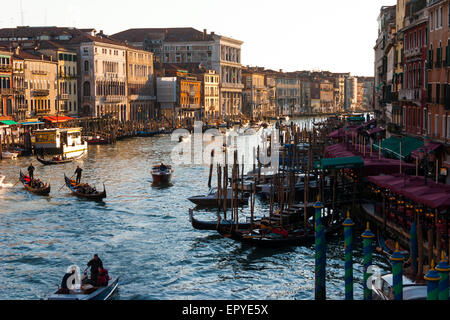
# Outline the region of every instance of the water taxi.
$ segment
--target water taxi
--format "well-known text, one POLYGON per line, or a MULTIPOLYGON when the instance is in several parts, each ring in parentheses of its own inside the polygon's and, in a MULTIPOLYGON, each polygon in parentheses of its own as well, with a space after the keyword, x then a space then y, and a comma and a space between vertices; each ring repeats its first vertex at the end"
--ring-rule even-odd
POLYGON ((87 142, 82 140, 81 135, 82 128, 53 128, 51 129, 35 130, 35 137, 34 148, 37 154, 57 154, 62 155, 62 157, 66 159, 77 158, 87 152, 88 148, 87 142))

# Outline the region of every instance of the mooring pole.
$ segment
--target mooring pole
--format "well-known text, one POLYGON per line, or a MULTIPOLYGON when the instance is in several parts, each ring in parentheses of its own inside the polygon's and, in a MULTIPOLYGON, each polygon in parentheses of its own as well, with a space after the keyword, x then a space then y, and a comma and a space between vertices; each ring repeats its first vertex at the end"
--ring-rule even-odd
POLYGON ((442 251, 441 260, 439 264, 436 268, 436 271, 438 271, 440 276, 439 287, 438 289, 439 293, 439 300, 443 300, 445 301, 449 300, 449 278, 450 266, 446 260, 444 251, 442 251))
POLYGON ((344 230, 344 235, 345 257, 345 300, 353 300, 353 269, 352 250, 353 236, 352 232, 354 224, 350 217, 350 212, 347 212, 347 219, 343 222, 344 230))
POLYGON ((396 249, 393 255, 392 255, 390 259, 392 263, 393 275, 393 283, 392 288, 394 296, 394 300, 403 300, 403 265, 404 257, 400 252, 398 242, 396 245, 396 249))
POLYGON ((431 268, 424 278, 427 282, 427 300, 438 300, 439 294, 439 283, 441 279, 438 272, 435 270, 434 265, 434 260, 431 260, 430 267, 431 268))
POLYGON ((369 268, 372 264, 372 252, 373 254, 372 241, 375 236, 370 229, 369 221, 368 221, 366 231, 362 234, 363 242, 363 273, 364 271, 363 280, 364 300, 372 300, 372 293, 367 284, 370 277, 369 268))
POLYGON ((417 233, 417 229, 416 222, 413 222, 411 226, 410 233, 410 240, 411 260, 415 276, 416 274, 417 276, 418 268, 418 246, 417 233))
POLYGON ((325 278, 326 270, 326 242, 324 230, 322 223, 321 212, 322 214, 323 205, 320 201, 320 197, 318 197, 318 201, 314 204, 315 212, 315 300, 326 300, 326 282, 325 278))

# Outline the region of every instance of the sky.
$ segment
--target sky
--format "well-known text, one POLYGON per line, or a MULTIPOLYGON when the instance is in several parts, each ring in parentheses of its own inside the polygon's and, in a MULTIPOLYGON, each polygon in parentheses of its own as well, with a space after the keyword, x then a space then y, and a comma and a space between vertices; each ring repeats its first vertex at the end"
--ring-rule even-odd
POLYGON ((396 4, 396 0, 324 0, 320 1, 308 0, 144 0, 82 0, 72 1, 50 0, 15 0, 4 3, 0 14, 0 27, 31 26, 50 26, 88 28, 94 28, 107 34, 112 34, 132 28, 191 27, 201 31, 205 30, 244 41, 242 49, 242 64, 286 71, 307 70, 321 70, 335 72, 350 72, 354 75, 363 76, 373 76, 374 47, 377 36, 377 19, 381 6, 396 4))

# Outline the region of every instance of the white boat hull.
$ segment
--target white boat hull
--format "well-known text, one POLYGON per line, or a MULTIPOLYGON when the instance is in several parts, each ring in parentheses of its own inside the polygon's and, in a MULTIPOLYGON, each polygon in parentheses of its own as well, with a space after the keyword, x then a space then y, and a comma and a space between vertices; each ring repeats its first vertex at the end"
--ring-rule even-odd
POLYGON ((81 156, 85 153, 87 153, 88 147, 88 146, 87 142, 83 142, 85 143, 81 145, 69 146, 64 146, 63 151, 63 153, 67 159, 77 158, 81 156))

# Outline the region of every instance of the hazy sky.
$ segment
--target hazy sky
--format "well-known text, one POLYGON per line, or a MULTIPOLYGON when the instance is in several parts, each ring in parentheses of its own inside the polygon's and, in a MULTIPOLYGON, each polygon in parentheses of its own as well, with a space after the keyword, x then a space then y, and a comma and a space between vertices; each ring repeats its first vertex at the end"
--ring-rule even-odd
POLYGON ((155 27, 193 27, 199 30, 207 29, 221 35, 228 36, 244 41, 242 52, 242 61, 244 65, 260 66, 288 71, 303 70, 328 70, 334 72, 350 72, 355 75, 373 76, 374 45, 377 35, 377 19, 381 6, 395 4, 397 0, 324 0, 320 1, 308 0, 161 0, 80 0, 72 1, 50 0, 14 0, 5 2, 0 13, 0 27, 8 27, 21 25, 34 26, 50 25, 64 27, 94 28, 107 34, 111 34, 131 28, 155 27))

